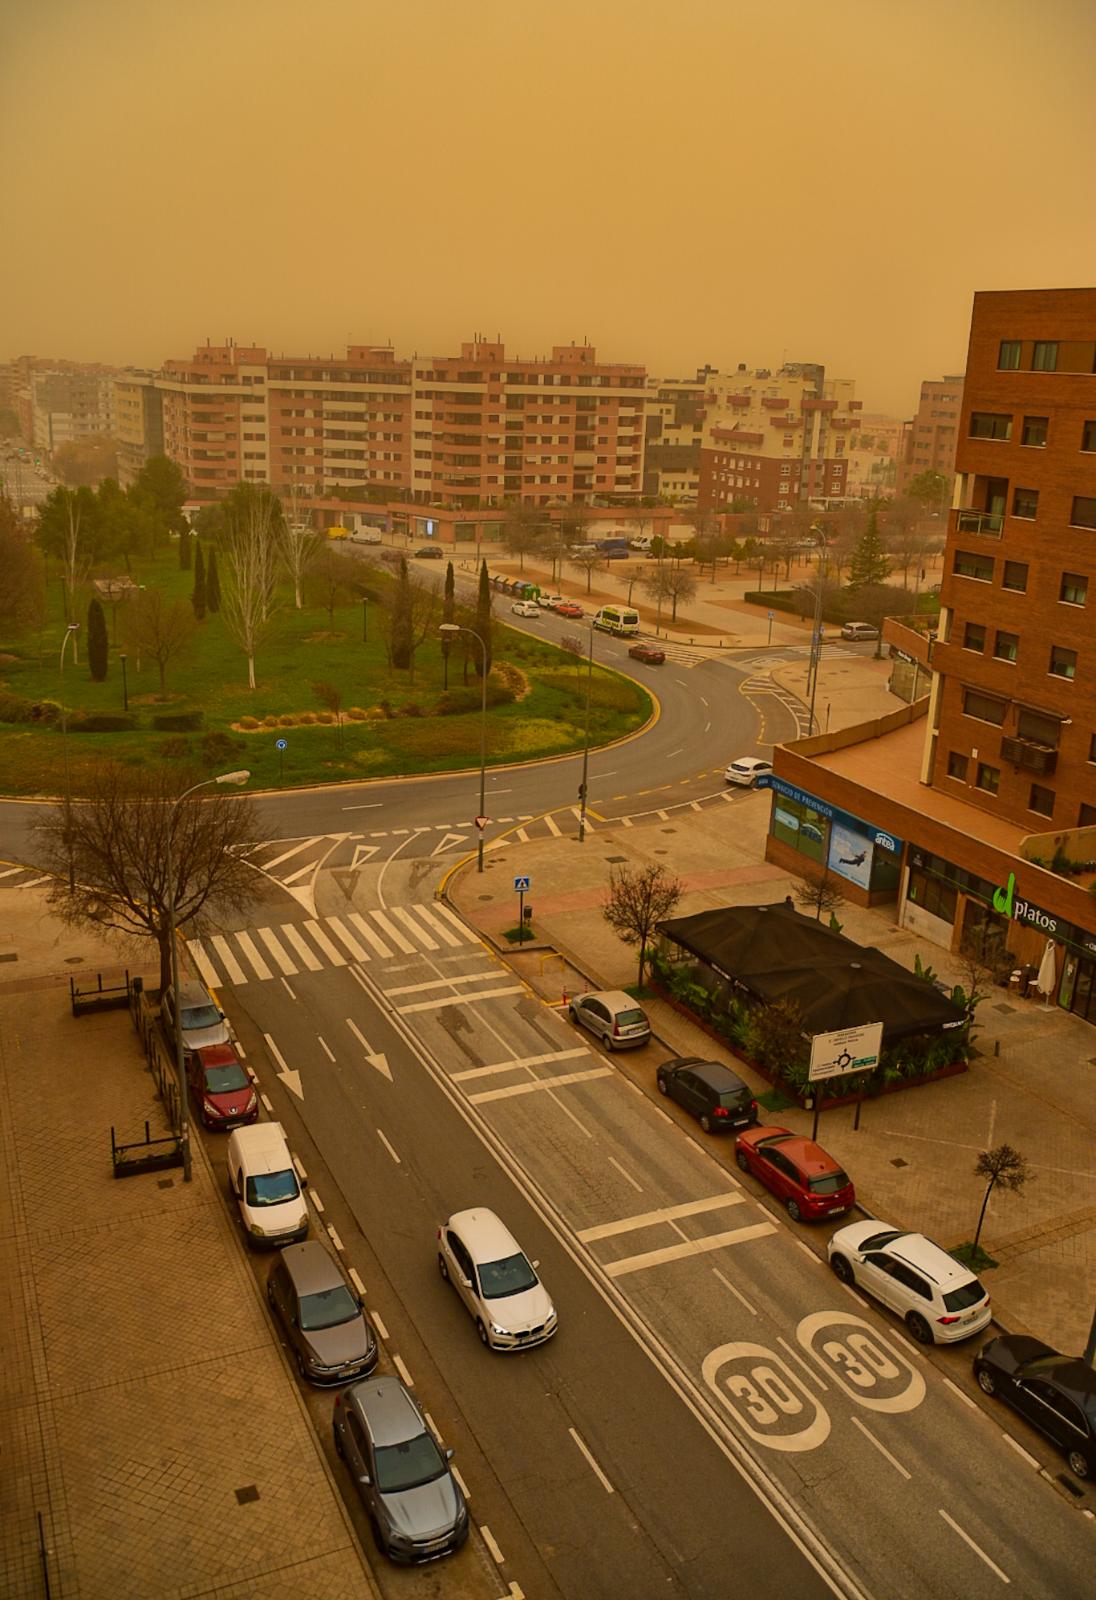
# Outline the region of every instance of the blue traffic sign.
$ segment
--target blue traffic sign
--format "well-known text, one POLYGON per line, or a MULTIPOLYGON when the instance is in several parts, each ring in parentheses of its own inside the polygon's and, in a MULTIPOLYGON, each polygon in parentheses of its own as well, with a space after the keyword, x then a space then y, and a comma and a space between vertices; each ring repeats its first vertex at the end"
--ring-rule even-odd
POLYGON ((515 876, 514 881, 514 891, 521 893, 528 892, 531 880, 530 876, 527 875, 523 876, 515 876))
POLYGON ((279 738, 276 742, 276 749, 283 752, 287 747, 287 740, 283 738, 279 738))

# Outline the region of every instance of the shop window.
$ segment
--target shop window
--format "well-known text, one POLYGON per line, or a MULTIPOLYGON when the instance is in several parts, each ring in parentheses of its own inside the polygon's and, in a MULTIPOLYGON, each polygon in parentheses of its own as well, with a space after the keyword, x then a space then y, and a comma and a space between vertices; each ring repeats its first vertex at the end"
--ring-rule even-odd
POLYGON ((1050 674, 1071 680, 1075 679, 1077 652, 1054 644, 1051 650, 1048 670, 1050 674))
POLYGON ((1021 444, 1030 447, 1046 447, 1047 433, 1048 418, 1044 416, 1024 416, 1023 421, 1021 439, 1021 444))
POLYGON ((911 868, 907 884, 907 899, 916 904, 927 913, 954 924, 958 902, 958 893, 954 886, 918 868, 911 868))
POLYGON ((1032 783, 1030 792, 1028 809, 1044 817, 1052 817, 1055 803, 1055 795, 1054 791, 1041 785, 1032 783))
POLYGON ((1006 560, 1003 567, 1002 576, 1002 588, 1021 593, 1026 592, 1029 569, 1028 564, 1020 561, 1006 560))
POLYGON ((1066 572, 1061 575, 1059 598, 1060 602, 1077 606, 1086 606, 1088 576, 1066 572))
POLYGON ((1019 636, 1014 633, 998 630, 996 633, 993 655, 997 659, 1015 663, 1017 659, 1019 636))
POLYGON ((963 709, 964 715, 999 726, 1004 722, 1007 705, 1006 701, 986 694, 980 691, 968 688, 964 690, 963 701, 963 709))
POLYGON ((999 791, 1000 769, 986 763, 978 763, 975 786, 991 795, 997 795, 999 791))
POLYGON ((947 772, 948 776, 961 781, 966 782, 968 774, 969 762, 968 756, 958 752, 953 751, 948 753, 947 772))
POLYGON ((975 651, 980 653, 984 651, 986 639, 986 630, 984 625, 967 621, 965 625, 962 647, 967 650, 975 651))

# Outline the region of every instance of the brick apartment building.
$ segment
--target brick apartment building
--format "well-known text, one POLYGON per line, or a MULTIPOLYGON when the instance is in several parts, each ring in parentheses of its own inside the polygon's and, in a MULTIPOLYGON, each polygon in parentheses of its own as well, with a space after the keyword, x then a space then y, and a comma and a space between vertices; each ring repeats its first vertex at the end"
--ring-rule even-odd
POLYGON ((899 493, 903 493, 914 478, 926 471, 936 471, 951 479, 954 472, 964 385, 963 374, 922 381, 917 414, 905 425, 898 482, 899 493))
POLYGON ((163 417, 163 396, 152 373, 132 373, 114 380, 114 433, 118 463, 118 481, 124 487, 132 486, 149 457, 164 454, 163 417))
POLYGON ((981 292, 975 296, 956 459, 957 489, 949 521, 937 640, 890 620, 883 636, 906 660, 918 660, 932 672, 929 697, 877 723, 783 746, 776 752, 768 856, 797 871, 834 874, 849 897, 865 902, 897 898, 899 922, 950 948, 971 948, 995 965, 1006 957, 1038 968, 1050 944, 1055 957, 1051 998, 1096 1025, 1096 903, 1086 889, 1091 874, 1051 868, 1096 859, 1096 591, 1096 289, 981 292))
POLYGON ((705 402, 710 381, 719 377, 714 368, 705 367, 691 380, 649 378, 647 388, 643 495, 650 498, 661 498, 695 506, 699 490, 700 462, 705 402))

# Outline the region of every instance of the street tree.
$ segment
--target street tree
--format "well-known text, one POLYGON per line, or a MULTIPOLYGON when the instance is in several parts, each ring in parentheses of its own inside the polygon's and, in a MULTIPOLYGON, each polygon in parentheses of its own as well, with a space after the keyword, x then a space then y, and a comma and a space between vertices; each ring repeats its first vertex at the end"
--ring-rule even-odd
MULTIPOLYGON (((447 562, 442 605, 442 623, 453 624, 455 616, 455 577, 453 564, 451 560, 447 562)), ((448 691, 449 659, 452 646, 452 638, 447 632, 440 635, 440 645, 443 662, 444 679, 443 690, 448 691)))
POLYGON ((204 559, 200 542, 195 538, 194 564, 193 562, 194 578, 191 599, 191 603, 195 618, 199 622, 204 620, 207 608, 207 585, 204 559))
POLYGON ((609 897, 603 909, 603 917, 626 944, 639 947, 638 970, 638 985, 643 984, 647 950, 657 922, 671 915, 683 892, 684 886, 660 864, 650 864, 644 867, 631 868, 626 865, 618 868, 610 867, 609 897))
POLYGON ((821 920, 822 911, 827 912, 831 921, 840 907, 844 905, 844 898, 828 875, 826 867, 817 879, 795 878, 793 891, 797 908, 805 913, 812 912, 816 920, 821 920))
POLYGON ((410 581, 410 608, 411 676, 413 681, 415 656, 418 649, 427 639, 437 636, 439 621, 443 619, 442 600, 435 585, 427 579, 412 575, 410 581))
POLYGON ((55 874, 49 902, 69 924, 152 938, 158 947, 161 989, 171 981, 169 856, 172 865, 176 927, 223 927, 225 913, 244 911, 262 880, 243 859, 242 848, 267 839, 251 800, 214 791, 207 800, 193 795, 174 807, 175 800, 204 773, 182 773, 164 761, 151 768, 131 768, 112 761, 94 766, 86 799, 72 806, 68 820, 64 806, 48 809, 35 825, 44 866, 55 874))
POLYGON ((0 494, 0 573, 4 574, 0 586, 0 633, 14 636, 41 623, 45 613, 45 582, 42 558, 21 522, 11 501, 5 494, 0 494))
POLYGON ((580 549, 572 549, 567 559, 569 564, 577 568, 585 574, 587 586, 586 593, 590 594, 592 590, 592 574, 605 560, 604 554, 600 551, 594 550, 584 550, 580 549))
MULTIPOLYGON (((255 658, 270 628, 276 586, 276 542, 281 519, 280 503, 267 487, 239 484, 226 499, 225 529, 220 543, 227 567, 223 601, 225 625, 231 637, 246 657, 249 689, 256 689, 255 658)), ((207 578, 207 606, 209 601, 207 578)))
POLYGON ((342 719, 343 695, 342 690, 330 681, 319 681, 312 684, 312 693, 322 706, 335 715, 337 749, 341 752, 343 744, 342 719))
POLYGON ((980 1152, 974 1167, 974 1175, 987 1181, 972 1249, 977 1251, 988 1203, 995 1188, 1000 1187, 1012 1193, 1020 1193, 1028 1181, 1034 1178, 1023 1155, 1006 1142, 990 1150, 980 1152))
POLYGON ((210 547, 208 561, 206 569, 206 607, 209 613, 214 614, 219 612, 221 608, 221 595, 220 584, 217 570, 216 551, 215 547, 210 547))
POLYGON ((931 469, 926 469, 914 477, 907 486, 906 492, 909 497, 920 503, 926 512, 939 514, 944 510, 951 491, 951 480, 948 475, 931 469))
POLYGON ((305 587, 311 601, 321 606, 327 613, 330 627, 334 628, 336 608, 347 604, 361 593, 363 571, 356 560, 330 547, 319 549, 313 566, 306 579, 305 587))
POLYGON ((675 622, 679 603, 687 603, 696 595, 697 581, 693 573, 676 556, 665 560, 660 560, 655 570, 645 576, 642 581, 645 591, 657 604, 660 613, 663 604, 668 601, 671 607, 671 622, 675 622))
POLYGON ((198 627, 192 607, 183 600, 169 599, 161 588, 145 588, 124 610, 123 630, 127 644, 137 657, 154 662, 158 670, 160 695, 165 694, 167 669, 170 663, 186 654, 198 627))
POLYGON ((478 589, 474 630, 483 643, 484 651, 476 653, 476 668, 477 676, 490 673, 493 659, 492 593, 486 560, 481 562, 478 589))
MULTIPOLYGON (((293 588, 295 609, 302 609, 302 587, 307 574, 328 555, 339 554, 325 546, 318 535, 304 519, 303 515, 295 514, 291 507, 289 516, 281 518, 279 526, 279 554, 288 574, 293 588)), ((340 556, 339 560, 350 560, 340 556)))
POLYGON ((171 532, 183 533, 188 527, 182 508, 187 498, 187 484, 181 466, 164 455, 151 456, 142 467, 128 493, 133 502, 151 514, 155 524, 157 544, 171 532))
POLYGON ((884 584, 890 570, 890 564, 878 525, 877 513, 873 511, 868 518, 867 524, 853 551, 850 566, 848 588, 858 590, 867 586, 884 584))
POLYGON ((191 571, 193 563, 193 536, 189 529, 180 535, 178 543, 178 558, 180 570, 185 571, 191 571))
POLYGON ((386 634, 389 664, 392 668, 407 670, 411 667, 413 652, 413 629, 411 583, 406 557, 401 557, 397 571, 397 581, 391 608, 387 616, 386 634))
POLYGON ((93 681, 101 682, 106 679, 108 670, 109 644, 106 621, 102 605, 98 599, 94 597, 89 601, 87 612, 87 656, 90 675, 93 681))
POLYGON ((517 556, 519 560, 519 570, 524 571, 524 557, 538 548, 543 539, 541 517, 534 507, 515 502, 505 508, 501 530, 503 547, 509 555, 517 556))
POLYGON ((118 467, 116 447, 113 440, 105 435, 90 435, 59 445, 52 453, 52 467, 57 477, 69 487, 93 487, 107 477, 117 478, 118 467))

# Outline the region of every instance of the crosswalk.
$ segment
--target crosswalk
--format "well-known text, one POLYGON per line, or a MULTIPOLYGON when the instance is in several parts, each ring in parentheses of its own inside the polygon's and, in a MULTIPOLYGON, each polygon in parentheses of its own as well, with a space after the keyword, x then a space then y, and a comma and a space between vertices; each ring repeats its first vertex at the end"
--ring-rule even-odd
POLYGON ((226 982, 234 986, 332 968, 422 953, 431 954, 479 945, 479 936, 465 925, 446 905, 435 903, 344 914, 191 938, 187 948, 204 982, 215 989, 226 982))

